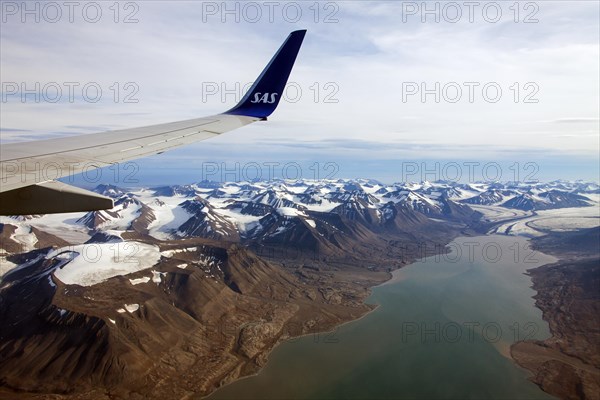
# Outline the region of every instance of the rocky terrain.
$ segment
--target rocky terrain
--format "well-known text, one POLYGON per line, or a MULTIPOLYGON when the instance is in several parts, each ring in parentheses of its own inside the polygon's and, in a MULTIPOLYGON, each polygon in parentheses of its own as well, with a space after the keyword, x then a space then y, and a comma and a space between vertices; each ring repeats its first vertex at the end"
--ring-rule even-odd
POLYGON ((97 186, 96 191, 116 199, 113 210, 70 214, 0 217, 0 398, 88 399, 119 398, 180 398, 203 395, 228 382, 259 370, 276 344, 293 336, 328 330, 341 323, 362 316, 372 308, 363 302, 372 286, 389 279, 389 272, 441 248, 456 236, 487 231, 489 225, 470 204, 490 204, 505 209, 511 198, 528 195, 546 209, 572 207, 574 200, 581 206, 591 204, 599 186, 583 182, 463 184, 448 182, 385 185, 373 180, 325 180, 321 181, 201 182, 193 185, 127 189, 108 185, 97 186))
POLYGON ((389 279, 389 272, 442 246, 460 233, 469 232, 481 215, 439 193, 434 200, 423 194, 385 190, 380 184, 339 181, 308 184, 299 182, 225 184, 203 183, 187 187, 165 187, 130 191, 112 186, 98 186, 97 191, 116 198, 113 210, 65 215, 4 218, 0 227, 6 267, 0 286, 0 398, 167 398, 203 395, 232 380, 255 372, 264 364, 271 349, 282 340, 299 335, 330 330, 336 325, 362 316, 373 307, 363 304, 370 287, 389 279))
POLYGON ((224 245, 202 239, 161 242, 161 261, 149 270, 113 277, 91 286, 67 285, 56 278, 57 272, 66 268, 68 257, 45 257, 41 251, 23 254, 21 267, 5 276, 1 286, 0 371, 4 391, 12 399, 20 392, 47 394, 74 394, 78 398, 169 398, 208 393, 218 386, 240 376, 255 372, 265 362, 268 352, 278 342, 292 336, 329 329, 342 322, 359 317, 371 308, 362 303, 369 287, 386 279, 386 273, 353 271, 342 274, 307 268, 288 270, 263 260, 238 244, 224 245))
POLYGON ((562 399, 600 399, 600 227, 573 232, 554 233, 532 240, 534 248, 548 254, 552 254, 560 259, 557 263, 543 266, 529 271, 532 277, 534 289, 539 293, 535 296, 537 306, 543 311, 543 317, 549 324, 552 337, 544 341, 530 341, 518 342, 512 346, 511 353, 516 362, 533 372, 531 379, 545 391, 562 399))

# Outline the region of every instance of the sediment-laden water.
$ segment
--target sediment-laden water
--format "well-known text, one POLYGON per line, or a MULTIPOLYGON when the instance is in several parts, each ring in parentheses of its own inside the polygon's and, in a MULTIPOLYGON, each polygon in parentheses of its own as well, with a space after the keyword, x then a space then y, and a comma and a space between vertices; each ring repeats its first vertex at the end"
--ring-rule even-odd
POLYGON ((274 350, 267 364, 258 375, 239 380, 215 392, 209 399, 319 399, 332 398, 363 399, 371 398, 454 399, 508 398, 513 399, 547 399, 551 397, 527 380, 527 372, 515 365, 508 355, 509 345, 521 339, 545 339, 549 337, 548 325, 542 319, 541 311, 535 308, 530 278, 524 274, 525 270, 555 261, 552 257, 530 250, 525 239, 505 236, 484 236, 472 238, 460 238, 451 243, 452 253, 426 258, 394 272, 392 280, 374 289, 367 302, 380 305, 377 309, 363 318, 341 326, 333 332, 307 336, 284 343, 274 350))

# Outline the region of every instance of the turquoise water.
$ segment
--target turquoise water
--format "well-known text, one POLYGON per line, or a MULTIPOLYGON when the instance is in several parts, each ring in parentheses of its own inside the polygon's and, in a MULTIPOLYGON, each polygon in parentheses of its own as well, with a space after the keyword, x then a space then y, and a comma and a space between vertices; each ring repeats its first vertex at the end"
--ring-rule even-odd
POLYGON ((377 309, 363 318, 341 326, 331 333, 310 335, 281 344, 272 353, 267 364, 258 375, 239 380, 216 391, 208 399, 365 399, 376 398, 399 399, 552 399, 527 379, 527 372, 516 366, 508 356, 509 345, 518 339, 544 339, 549 337, 548 325, 542 320, 540 311, 534 305, 530 278, 522 273, 528 269, 554 261, 552 257, 529 250, 525 239, 505 236, 486 236, 473 238, 460 238, 451 243, 452 254, 423 259, 395 272, 392 280, 374 289, 367 302, 380 305, 377 309))

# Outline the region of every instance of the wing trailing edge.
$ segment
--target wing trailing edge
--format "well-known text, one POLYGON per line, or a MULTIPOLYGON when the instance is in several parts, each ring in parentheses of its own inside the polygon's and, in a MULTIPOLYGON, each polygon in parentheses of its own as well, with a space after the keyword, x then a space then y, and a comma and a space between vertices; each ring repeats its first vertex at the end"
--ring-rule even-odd
POLYGON ((112 199, 90 191, 72 186, 66 184, 58 181, 49 181, 28 186, 19 189, 0 193, 0 215, 17 215, 46 214, 70 212, 93 211, 113 208, 113 201, 112 199))

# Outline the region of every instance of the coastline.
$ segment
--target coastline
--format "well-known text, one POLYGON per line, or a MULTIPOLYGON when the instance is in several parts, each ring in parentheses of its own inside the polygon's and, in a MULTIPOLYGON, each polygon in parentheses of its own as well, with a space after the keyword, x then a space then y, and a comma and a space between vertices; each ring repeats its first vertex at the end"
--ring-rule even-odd
MULTIPOLYGON (((285 338, 277 341, 269 350, 265 351, 263 355, 266 356, 267 362, 270 355, 273 352, 280 346, 287 343, 291 343, 302 338, 317 335, 323 335, 334 332, 341 327, 351 323, 357 322, 363 319, 375 311, 380 307, 380 304, 367 304, 365 301, 371 294, 372 289, 387 284, 393 279, 393 275, 390 271, 388 280, 374 285, 367 288, 369 295, 364 298, 362 304, 366 306, 372 306, 372 308, 357 318, 347 320, 328 328, 321 330, 317 330, 313 332, 304 333, 299 335, 285 338)), ((208 394, 194 394, 191 398, 199 400, 210 400, 214 393, 227 386, 256 376, 260 374, 264 367, 264 364, 254 372, 247 374, 234 377, 223 384, 217 387, 208 394)), ((411 264, 409 263, 391 272, 397 271, 411 264)))
MULTIPOLYGON (((399 271, 405 267, 416 263, 420 260, 432 256, 426 255, 385 273, 379 270, 379 275, 374 275, 372 271, 363 271, 364 276, 369 276, 372 284, 354 292, 360 297, 360 307, 353 307, 354 313, 362 309, 361 314, 355 317, 350 317, 350 314, 343 314, 341 310, 345 307, 350 313, 350 303, 343 303, 336 309, 341 311, 336 317, 321 321, 322 325, 310 325, 310 331, 297 335, 283 337, 273 341, 272 345, 268 345, 257 353, 256 359, 262 362, 254 364, 249 360, 238 358, 236 362, 228 365, 228 371, 220 371, 211 383, 216 383, 216 387, 209 389, 210 383, 206 384, 204 391, 188 392, 186 398, 206 398, 210 399, 213 394, 221 388, 238 381, 260 374, 266 362, 268 356, 282 344, 288 341, 292 342, 303 337, 332 332, 349 323, 359 321, 380 307, 379 304, 369 304, 365 302, 375 288, 397 282, 399 271)), ((356 281, 356 270, 340 272, 349 275, 345 282, 347 286, 342 285, 336 288, 337 291, 347 291, 354 286, 359 287, 360 283, 356 281)), ((450 238, 446 245, 461 237, 468 238, 476 236, 493 236, 493 234, 475 235, 464 234, 450 238)), ((524 367, 516 358, 512 350, 515 343, 510 348, 510 355, 515 363, 521 367, 524 367)), ((95 392, 92 397, 84 397, 75 396, 79 398, 97 398, 102 393, 95 392)), ((47 396, 30 394, 31 398, 47 398, 47 396)), ((304 317, 311 314, 306 311, 302 314, 295 315, 297 317, 304 317)), ((325 313, 333 308, 327 308, 332 305, 323 304, 325 313)), ((543 265, 528 271, 535 271, 552 264, 543 265)), ((73 398, 68 395, 59 395, 55 398, 73 398)), ((533 284, 532 288, 538 293, 540 292, 533 284)), ((550 322, 545 313, 544 320, 550 322)), ((532 239, 527 239, 527 243, 532 243, 532 239)), ((302 304, 301 300, 292 304, 302 304)), ((282 329, 283 334, 290 333, 282 329)), ((317 309, 308 310, 314 313, 317 309)), ((291 318, 288 322, 294 322, 291 318)), ((547 390, 538 384, 542 389, 547 390)))
MULTIPOLYGON (((379 308, 379 303, 374 308, 368 311, 358 318, 346 321, 335 326, 331 329, 302 334, 300 335, 284 339, 278 342, 268 351, 267 356, 277 349, 281 345, 292 342, 305 337, 317 335, 321 335, 334 332, 341 327, 348 324, 360 321, 379 308)), ((250 378, 254 377, 260 374, 263 368, 259 368, 256 372, 242 376, 224 384, 207 395, 198 395, 192 396, 193 399, 202 400, 206 399, 210 400, 213 395, 219 390, 231 384, 250 378)), ((383 285, 381 284, 372 287, 369 289, 383 285)))
MULTIPOLYGON (((190 397, 196 399, 211 399, 211 396, 220 389, 239 381, 256 376, 260 373, 266 364, 271 353, 282 344, 313 335, 321 335, 333 332, 343 326, 361 320, 374 311, 379 308, 379 304, 367 304, 366 299, 370 297, 374 288, 388 284, 393 283, 394 273, 422 259, 432 256, 433 254, 425 254, 424 257, 417 257, 408 261, 393 269, 386 271, 386 279, 376 282, 365 288, 364 295, 360 302, 361 306, 371 308, 356 318, 352 318, 322 329, 317 330, 285 338, 281 340, 277 340, 273 346, 261 353, 260 357, 266 361, 254 371, 247 373, 241 371, 243 365, 238 365, 219 381, 219 385, 206 394, 196 393, 190 397), (236 372, 238 375, 233 376, 236 372)), ((440 245, 443 243, 442 247, 448 251, 447 245, 456 239, 463 236, 467 237, 470 234, 464 232, 458 233, 454 232, 446 237, 440 245)), ((367 274, 371 274, 376 271, 362 271, 367 274)), ((377 273, 384 272, 378 269, 377 273)))
MULTIPOLYGON (((308 333, 297 336, 280 341, 268 351, 269 355, 276 350, 282 344, 289 342, 293 342, 301 338, 314 335, 326 334, 335 331, 343 326, 360 321, 378 309, 382 305, 378 304, 373 304, 373 308, 357 318, 340 323, 329 329, 308 333)), ((388 279, 378 284, 373 285, 368 288, 370 294, 372 294, 373 289, 396 283, 406 279, 398 276, 404 268, 412 265, 435 255, 427 255, 421 258, 418 258, 407 264, 390 272, 388 279)), ((236 378, 226 383, 218 388, 213 392, 205 396, 193 397, 196 399, 211 399, 214 393, 227 386, 236 382, 259 375, 264 368, 261 368, 254 373, 236 378)), ((506 237, 510 235, 501 235, 493 233, 482 235, 462 235, 454 237, 446 244, 446 246, 456 240, 462 238, 466 239, 479 236, 487 237, 496 236, 506 237)), ((500 348, 496 348, 499 354, 513 362, 517 368, 521 368, 510 355, 510 348, 515 343, 507 343, 506 348, 506 352, 502 352, 500 348)), ((366 296, 362 304, 370 305, 364 302, 371 296, 366 296)), ((524 240, 530 245, 529 239, 521 237, 524 240)))
POLYGON ((535 249, 554 255, 559 259, 555 262, 526 271, 532 276, 533 288, 537 293, 534 297, 536 307, 542 311, 543 318, 549 325, 552 337, 542 341, 527 340, 514 343, 510 350, 511 357, 519 366, 529 371, 531 375, 529 379, 549 394, 566 399, 600 399, 600 297, 598 289, 600 280, 600 256, 596 242, 600 228, 570 232, 552 233, 544 237, 531 240, 535 249))

